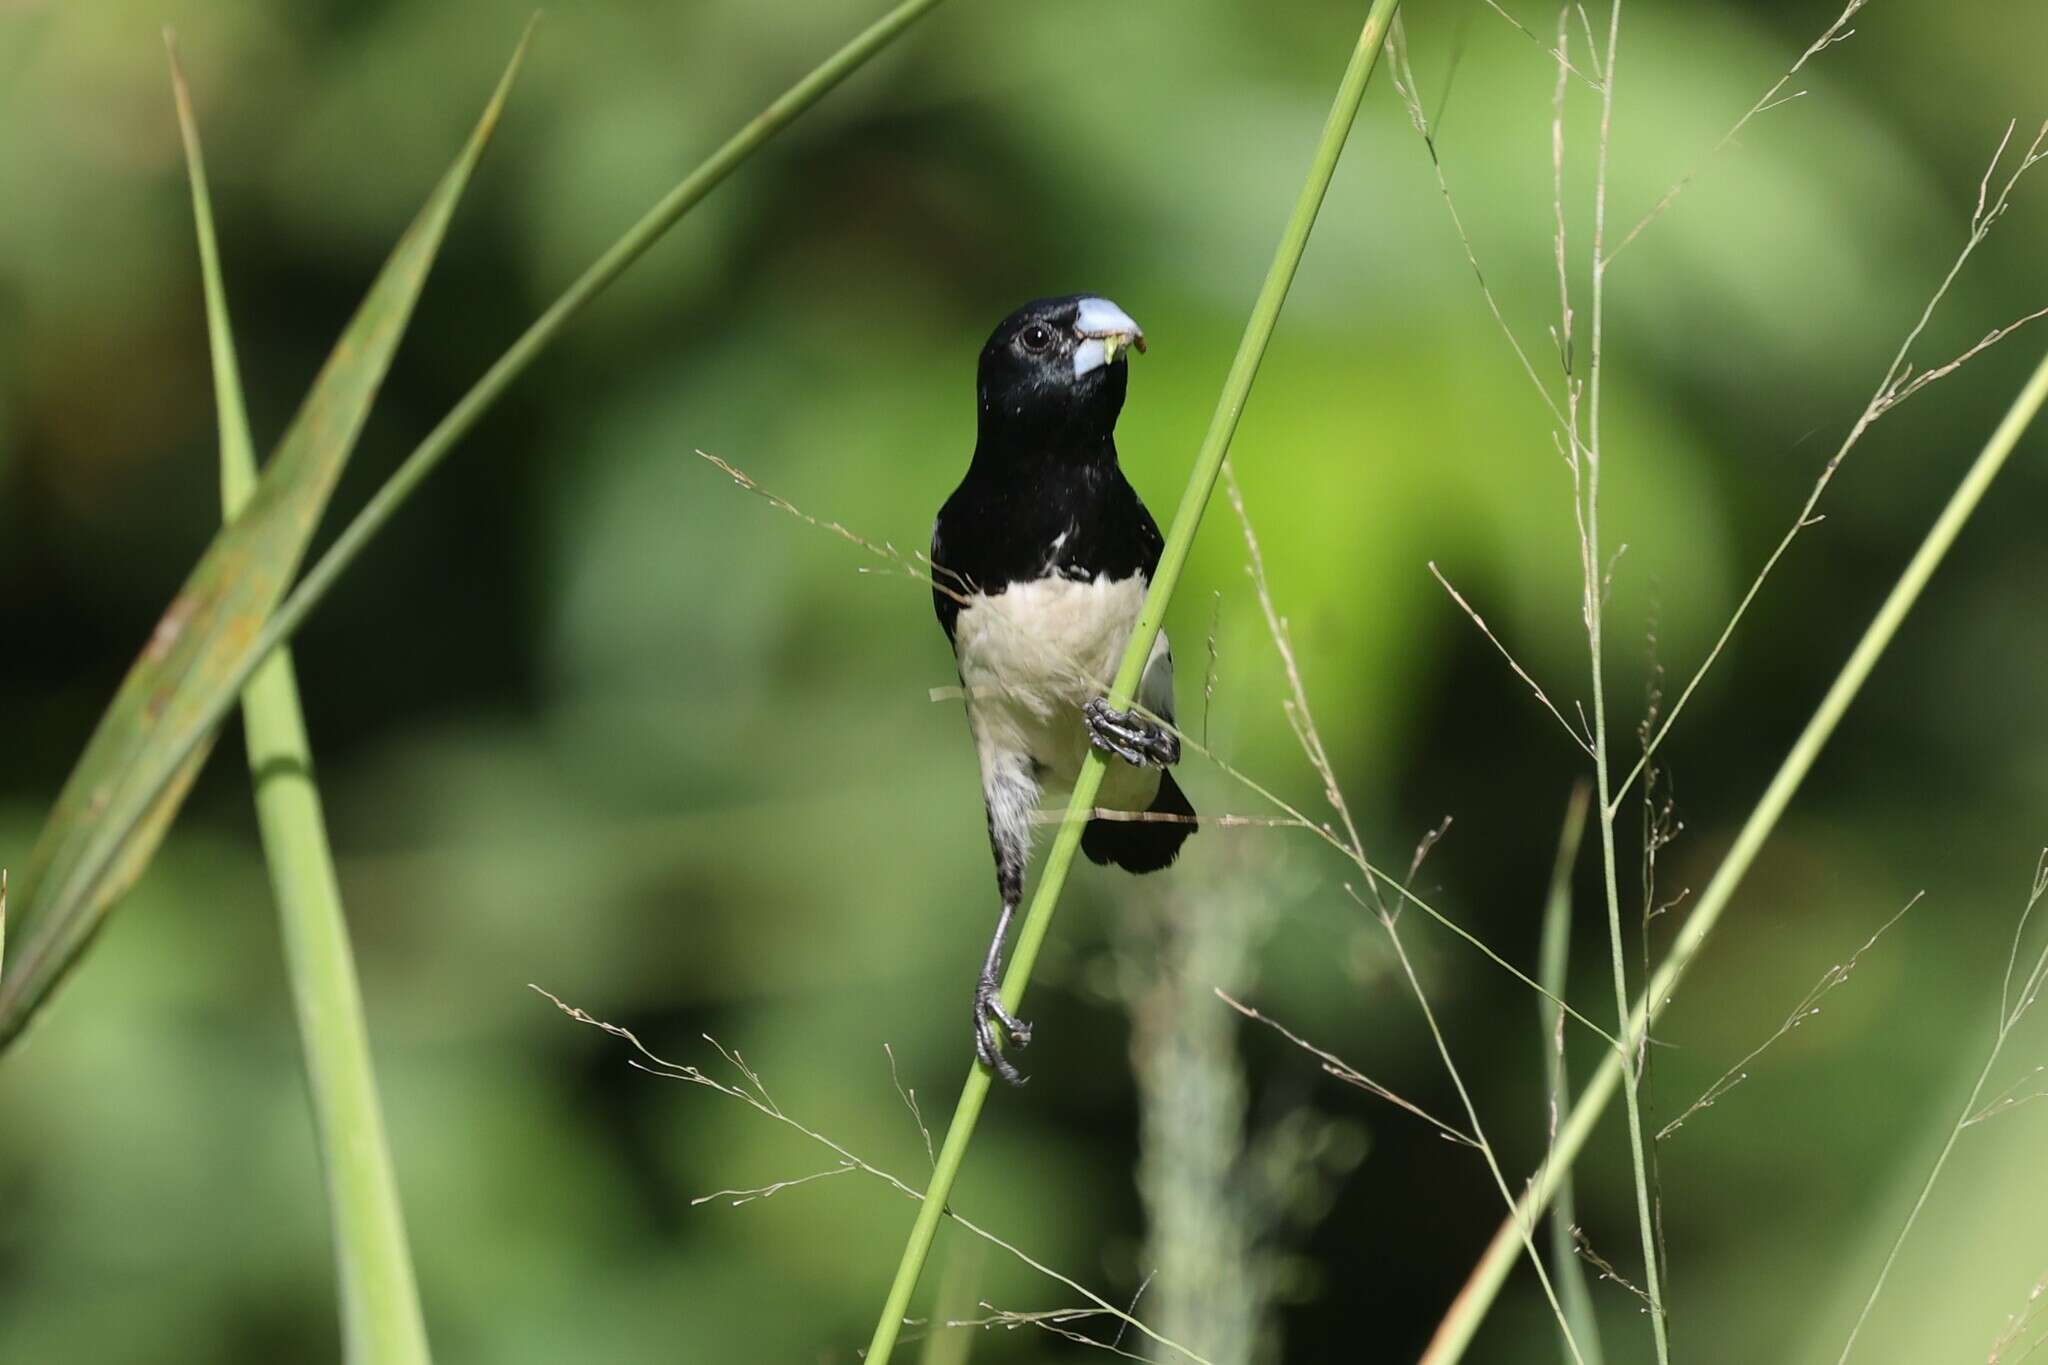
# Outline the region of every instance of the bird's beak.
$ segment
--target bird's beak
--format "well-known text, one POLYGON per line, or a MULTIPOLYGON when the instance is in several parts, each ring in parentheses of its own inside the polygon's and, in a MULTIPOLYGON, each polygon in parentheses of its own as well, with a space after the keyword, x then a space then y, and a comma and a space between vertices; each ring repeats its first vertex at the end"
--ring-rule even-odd
POLYGON ((1074 374, 1076 379, 1116 361, 1119 351, 1127 347, 1143 353, 1146 349, 1143 332, 1132 318, 1111 301, 1099 298, 1085 298, 1079 304, 1074 331, 1082 339, 1074 354, 1074 374))

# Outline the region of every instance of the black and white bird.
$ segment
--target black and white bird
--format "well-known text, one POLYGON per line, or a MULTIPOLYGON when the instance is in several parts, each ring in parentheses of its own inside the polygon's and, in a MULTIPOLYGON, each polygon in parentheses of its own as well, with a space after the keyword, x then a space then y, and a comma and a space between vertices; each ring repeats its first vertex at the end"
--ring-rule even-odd
MULTIPOLYGON (((1140 874, 1166 868, 1194 829, 1192 807, 1167 769, 1181 756, 1178 736, 1136 712, 1113 712, 1103 700, 1136 622, 1164 543, 1156 523, 1119 468, 1112 432, 1127 394, 1127 350, 1146 348, 1142 330, 1124 311, 1102 297, 1070 296, 1027 303, 999 324, 979 355, 977 441, 969 470, 937 516, 931 548, 936 613, 954 648, 977 752, 1000 898, 999 918, 973 997, 976 1056, 1013 1084, 1022 1079, 999 1047, 998 1029, 1015 1048, 1029 1043, 1031 1026, 1011 1016, 998 999, 998 972, 1009 927, 1021 897, 1041 797, 1071 788, 1092 745, 1111 756, 1097 807, 1186 818, 1142 821, 1091 820, 1080 845, 1089 859, 1140 874)), ((1171 651, 1163 631, 1150 654, 1136 698, 1142 710, 1172 723, 1174 710, 1171 651)))

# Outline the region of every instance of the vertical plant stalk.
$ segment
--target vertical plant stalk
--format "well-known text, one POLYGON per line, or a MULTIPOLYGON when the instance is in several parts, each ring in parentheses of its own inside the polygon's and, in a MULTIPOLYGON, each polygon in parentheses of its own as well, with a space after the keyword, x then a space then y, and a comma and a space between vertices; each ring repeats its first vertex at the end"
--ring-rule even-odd
MULTIPOLYGON (((1373 0, 1342 78, 1309 170, 1249 319, 1169 532, 1133 633, 1107 698, 1112 708, 1128 707, 1186 560, 1258 370, 1380 52, 1399 0, 1373 0)), ((991 1085, 991 1073, 978 1064, 970 1070, 865 1356, 868 1365, 883 1365, 889 1357, 991 1085)), ((1007 1009, 1018 1010, 1105 772, 1105 759, 1091 751, 1078 777, 1064 818, 1050 847, 1034 897, 1020 928, 1001 994, 1007 1009)))
MULTIPOLYGON (((357 977, 290 654, 280 648, 252 676, 243 694, 245 733, 258 821, 276 904, 329 1202, 345 1358, 354 1365, 424 1365, 431 1358, 373 1071, 357 977)), ((219 427, 223 518, 230 521, 255 492, 257 466, 241 389, 200 142, 186 84, 168 33, 175 99, 188 165, 204 286, 219 427)))
MULTIPOLYGON (((225 593, 256 621, 248 572, 230 573, 220 536, 187 583, 206 594, 182 593, 89 746, 51 821, 65 828, 62 886, 39 896, 33 884, 24 898, 33 921, 39 900, 55 900, 65 924, 44 927, 30 940, 26 972, 19 961, 0 992, 0 1049, 10 1043, 84 949, 105 910, 145 867, 220 723, 267 655, 292 636, 382 526, 499 397, 591 300, 645 252, 673 224, 765 143, 942 1, 904 0, 793 85, 717 150, 618 240, 514 343, 412 453, 274 612, 263 594, 261 628, 222 632, 211 598, 225 593), (143 695, 144 680, 165 673, 156 656, 164 648, 181 668, 203 649, 203 678, 187 669, 170 715, 155 715, 160 697, 143 695), (111 807, 90 806, 85 795, 91 780, 117 780, 111 807), (148 718, 139 755, 116 767, 116 745, 135 747, 136 716, 148 718), (208 607, 203 633, 190 623, 195 600, 208 607)), ((363 380, 365 340, 375 342, 377 377, 381 377, 392 342, 387 316, 395 312, 400 332, 412 301, 396 306, 397 285, 385 279, 402 262, 424 277, 424 261, 401 262, 405 254, 432 256, 453 200, 503 105, 503 84, 472 142, 376 285, 348 335, 311 394, 324 428, 305 442, 319 452, 334 444, 333 427, 345 408, 347 444, 375 388, 363 380)), ((258 511, 278 512, 260 496, 234 526, 242 529, 258 511)), ((51 855, 30 860, 29 881, 51 861, 51 855)), ((295 565, 303 533, 290 546, 295 565)), ((324 487, 307 517, 325 503, 324 487)), ((281 450, 294 449, 290 432, 281 450)))
POLYGON ((774 100, 662 198, 572 283, 484 374, 381 486, 280 606, 258 642, 265 649, 289 636, 371 539, 522 372, 590 302, 659 240, 667 231, 774 136, 872 58, 943 0, 903 0, 774 100))
POLYGON ((2030 894, 2016 928, 2001 994, 1998 1027, 1980 1073, 1889 1250, 1838 1358, 1838 1365, 1846 1365, 1857 1341, 1875 1308, 1904 1245, 1928 1201, 1964 1129, 2012 1107, 2011 1090, 1980 1110, 1980 1100, 2014 1027, 2038 999, 2048 979, 2048 943, 2044 945, 2015 995, 2013 977, 2019 965, 2022 944, 2032 915, 2048 892, 2048 850, 2044 850, 2036 866, 2030 894))
MULTIPOLYGON (((1347 894, 1380 922, 1466 1116, 1471 1144, 1479 1151, 1504 1203, 1512 1214, 1517 1204, 1465 1082, 1398 930, 1400 902, 1412 900, 1411 884, 1432 847, 1449 827, 1448 818, 1419 842, 1406 878, 1398 882, 1374 869, 1366 856, 1362 839, 1317 727, 1286 624, 1274 606, 1259 545, 1230 462, 1225 461, 1222 474, 1230 504, 1239 521, 1246 548, 1248 573, 1292 693, 1283 706, 1304 756, 1323 783, 1325 799, 1337 815, 1343 831, 1341 838, 1329 830, 1330 838, 1366 876, 1366 894, 1347 883, 1347 894), (1383 887, 1397 894, 1391 905, 1382 891, 1383 887)), ((1576 1365, 1585 1365, 1529 1227, 1522 1230, 1524 1247, 1562 1333, 1568 1353, 1576 1365)), ((1401 25, 1397 19, 1390 32, 1388 43, 1398 58, 1403 48, 1401 25)))
MULTIPOLYGON (((1630 1007, 1621 916, 1604 671, 1603 630, 1605 579, 1599 530, 1600 490, 1602 466, 1602 402, 1606 211, 1621 0, 1611 0, 1601 97, 1591 248, 1590 341, 1586 414, 1584 505, 1582 519, 1585 623, 1589 649, 1596 780, 1604 890, 1617 1018, 1626 1033, 1630 1007)), ((1626 1035, 1621 1055, 1631 1158, 1644 1267, 1644 1284, 1657 1362, 1669 1365, 1668 1332, 1640 1101, 1641 1040, 1626 1035)))
POLYGON ((23 957, 0 988, 0 1048, 12 1042, 78 961, 114 906, 143 872, 175 817, 223 719, 255 669, 254 638, 294 576, 397 351, 454 213, 498 122, 526 49, 521 41, 469 136, 379 270, 283 433, 247 507, 215 535, 180 587, 95 726, 30 851, 22 900, 33 929, 23 957))
MULTIPOLYGON (((1592 792, 1582 777, 1575 785, 1567 809, 1545 905, 1540 943, 1538 979, 1547 992, 1561 999, 1565 993, 1570 953, 1573 873, 1582 842, 1592 792)), ((1568 1169, 1561 1176, 1550 1217, 1551 1253, 1563 1313, 1585 1365, 1602 1365, 1604 1358, 1588 1282, 1571 1233, 1576 1221, 1572 1180, 1568 1169)), ((1558 1122, 1570 1103, 1563 1011, 1539 1000, 1538 1011, 1549 1101, 1548 1130, 1554 1143, 1558 1122)))
POLYGON ((974 1317, 978 1299, 977 1290, 986 1249, 985 1242, 962 1240, 953 1245, 946 1259, 920 1358, 920 1365, 968 1365, 977 1334, 968 1329, 951 1327, 952 1323, 974 1317))
POLYGON ((1520 1200, 1516 1214, 1504 1222, 1445 1317, 1421 1365, 1446 1365, 1461 1358, 1516 1258, 1520 1228, 1549 1204, 1622 1079, 1624 1058, 1634 1051, 1664 1008, 1843 717, 2022 436, 2048 399, 2048 355, 2044 355, 1917 549, 1744 824, 1654 976, 1628 1016, 1624 1050, 1607 1054, 1558 1134, 1553 1150, 1520 1200))

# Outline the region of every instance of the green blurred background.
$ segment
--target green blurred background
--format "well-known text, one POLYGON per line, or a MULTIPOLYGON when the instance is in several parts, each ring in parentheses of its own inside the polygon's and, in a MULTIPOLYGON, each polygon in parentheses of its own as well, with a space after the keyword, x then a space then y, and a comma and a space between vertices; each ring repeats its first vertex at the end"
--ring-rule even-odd
MULTIPOLYGON (((1148 329, 1119 436, 1126 468, 1163 519, 1170 512, 1364 5, 954 0, 753 161, 593 310, 470 439, 306 629, 298 653, 432 1334, 443 1361, 853 1361, 893 1266, 912 1206, 858 1174, 733 1208, 692 1198, 825 1169, 830 1157, 726 1098, 628 1069, 623 1048, 525 990, 536 981, 683 1062, 716 1062, 704 1032, 745 1053, 788 1113, 917 1184, 926 1158, 882 1047, 938 1126, 968 1062, 967 999, 994 905, 972 758, 926 592, 737 490, 691 452, 717 452, 811 512, 914 548, 971 449, 973 356, 991 323, 1025 297, 1084 289, 1112 296, 1148 329)), ((19 863, 101 707, 216 522, 213 429, 197 268, 158 26, 177 24, 205 135, 258 443, 274 439, 368 279, 478 110, 525 16, 521 5, 10 3, 0 18, 0 863, 19 863)), ((1988 500, 1842 729, 1659 1030, 1650 1121, 1670 1119, 1916 890, 1928 894, 1811 1019, 1660 1149, 1674 1342, 1687 1361, 1831 1361, 1989 1041, 2010 934, 2048 824, 2047 474, 2036 435, 1988 500)), ((1208 830, 1169 878, 1078 875, 1034 986, 1030 1086, 994 1097, 954 1205, 1068 1275, 1139 1312, 1219 1360, 1411 1360, 1502 1213, 1482 1163, 1232 1015, 1209 992, 1224 984, 1433 1112, 1458 1105, 1378 931, 1343 893, 1345 866, 1300 831, 1208 830)), ((1381 70, 1234 448, 1322 726, 1375 853, 1400 866, 1424 829, 1454 816, 1419 885, 1513 961, 1533 965, 1541 893, 1578 756, 1426 572, 1434 559, 1561 702, 1587 695, 1568 484, 1541 411, 1474 289, 1423 152, 1381 70)), ((1982 169, 2009 118, 2039 121, 2048 8, 1877 3, 1611 271, 1609 377, 1610 697, 1627 744, 1655 666, 1692 671, 1962 242, 1982 169)), ((246 1362, 336 1357, 326 1223, 272 915, 233 726, 174 836, 43 1021, 0 1064, 0 1361, 246 1362)), ((551 12, 336 503, 351 510, 554 292, 699 156, 876 11, 873 3, 593 2, 551 12)), ((1664 893, 1700 884, 2041 344, 2025 333, 1885 419, 1857 451, 1676 732, 1667 753, 1684 831, 1660 864, 1664 893)), ((1463 214, 1504 310, 1550 372, 1549 62, 1478 0, 1409 5, 1417 74, 1463 214)), ((1978 1361, 2048 1263, 2042 1109, 1967 1131, 1857 1359, 1978 1361)), ((1613 215, 1632 223, 1829 23, 1832 3, 1630 4, 1621 39, 1613 215)), ((1233 526, 1213 515, 1171 618, 1190 726, 1236 766, 1312 804, 1233 526)), ((1527 990, 1415 915, 1405 935, 1513 1180, 1543 1150, 1542 1030, 1527 990)), ((2027 186, 1927 333, 1923 365, 2048 300, 2041 189, 2027 186)), ((1000 1251, 961 1261, 948 1228, 919 1306, 950 1272, 964 1315, 1075 1302, 1000 1251)), ((1617 1113, 1582 1165, 1581 1216, 1595 1248, 1640 1273, 1617 1113)), ((1521 1266, 1471 1358, 1558 1360, 1542 1299, 1521 1266)), ((1613 1010, 1590 853, 1582 862, 1573 998, 1598 1020, 1613 1010)), ((1030 1328, 953 1336, 979 1360, 1072 1359, 1082 1349, 1030 1328)), ((1612 1360, 1646 1358, 1645 1322, 1626 1290, 1596 1283, 1612 1360)), ((1204 811, 1267 812, 1213 765, 1191 759, 1185 782, 1204 811)), ((1998 1084, 2045 1059, 2040 1028, 2021 1034, 1998 1084)), ((1593 99, 1574 90, 1573 159, 1586 167, 1593 99)), ((1573 174, 1575 244, 1585 243, 1587 176, 1573 174)))

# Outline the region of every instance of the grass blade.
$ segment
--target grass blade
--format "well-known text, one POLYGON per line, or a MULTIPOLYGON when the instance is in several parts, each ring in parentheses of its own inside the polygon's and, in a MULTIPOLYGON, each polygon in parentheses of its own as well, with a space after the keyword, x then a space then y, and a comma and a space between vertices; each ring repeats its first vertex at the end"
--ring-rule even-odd
MULTIPOLYGON (((344 1358, 353 1365, 425 1365, 430 1355, 373 1073, 355 968, 291 658, 280 648, 254 674, 243 694, 244 723, 259 826, 277 907, 327 1190, 335 1251, 344 1358)), ((203 278, 219 423, 223 517, 230 522, 254 494, 258 473, 240 383, 199 136, 182 70, 167 31, 173 87, 187 159, 203 278)))
POLYGON ((0 1047, 11 1041, 88 944, 109 909, 146 865, 181 802, 220 720, 248 677, 252 644, 294 574, 405 329, 457 202, 495 126, 527 43, 524 37, 471 138, 394 250, 325 364, 242 512, 212 542, 168 609, 89 741, 23 869, 22 912, 28 926, 15 969, 0 986, 0 1047))
MULTIPOLYGON (((1254 307, 1174 518, 1138 620, 1108 696, 1111 707, 1128 707, 1182 570, 1369 79, 1377 62, 1399 0, 1373 0, 1325 123, 1308 176, 1297 199, 1254 307)), ((991 1084, 991 1072, 978 1064, 969 1072, 866 1355, 867 1365, 886 1365, 991 1084)), ((1091 751, 1079 776, 1017 937, 1001 996, 1010 1011, 1018 1010, 1107 766, 1099 752, 1091 751)))
POLYGON ((987 1244, 962 1240, 955 1245, 946 1261, 926 1332, 924 1348, 920 1356, 920 1365, 968 1365, 976 1339, 981 1333, 964 1328, 948 1327, 949 1323, 973 1318, 977 1304, 976 1286, 987 1244))
MULTIPOLYGON (((207 687, 192 691, 175 727, 160 727, 147 769, 128 773, 120 787, 73 778, 65 794, 79 798, 64 813, 66 827, 109 824, 104 806, 119 794, 123 827, 140 824, 134 808, 161 799, 166 817, 177 808, 179 771, 210 742, 214 729, 266 656, 294 633, 379 529, 512 382, 590 301, 756 150, 943 0, 904 0, 801 79, 727 141, 600 257, 507 351, 414 451, 274 612, 238 615, 235 633, 209 656, 207 687)), ((64 916, 71 929, 58 944, 44 944, 41 956, 57 959, 40 967, 33 988, 0 986, 0 1048, 9 1044, 65 966, 75 958, 119 888, 64 916)), ((182 594, 167 619, 174 640, 186 631, 182 594)), ((251 519, 278 471, 272 468, 236 527, 251 519)), ((48 828, 38 847, 46 864, 58 860, 48 828)), ((137 848, 130 872, 139 872, 154 844, 137 848)), ((131 677, 120 698, 152 690, 131 677)), ((67 901, 79 901, 85 888, 69 884, 61 893, 67 901)), ((495 100, 479 136, 486 134, 499 106, 495 100)), ((60 861, 77 864, 83 856, 71 849, 60 861)), ((95 770, 114 771, 114 765, 97 761, 95 770)))
POLYGON ((257 647, 265 651, 290 636, 367 544, 491 406, 580 312, 694 207, 769 140, 887 46, 942 0, 903 0, 798 81, 740 129, 668 193, 594 262, 499 358, 404 461, 306 575, 265 628, 257 647))
MULTIPOLYGON (((1591 787, 1582 779, 1575 785, 1569 802, 1546 900, 1540 942, 1538 979, 1550 996, 1564 998, 1571 936, 1572 878, 1585 828, 1591 797, 1591 787)), ((1583 1264, 1573 1242, 1572 1229, 1576 1222, 1574 1190, 1569 1170, 1562 1173, 1551 1213, 1551 1257, 1563 1313, 1584 1365, 1604 1365, 1597 1318, 1583 1264)), ((1538 1001, 1550 1109, 1548 1120, 1553 1141, 1559 1119, 1571 1102, 1564 1044, 1563 1012, 1538 1001)))
MULTIPOLYGON (((2022 436, 2048 399, 2048 356, 2044 356, 1971 466, 1885 600, 1745 823, 1628 1019, 1624 1042, 1633 1052, 1661 1012, 1847 710, 2022 436)), ((1550 1156, 1534 1176, 1515 1213, 1499 1229, 1444 1319, 1423 1359, 1423 1365, 1446 1365, 1460 1359, 1499 1291, 1519 1247, 1517 1229, 1539 1215, 1555 1195, 1563 1175, 1577 1157, 1622 1078, 1625 1054, 1610 1050, 1559 1132, 1550 1156)))

